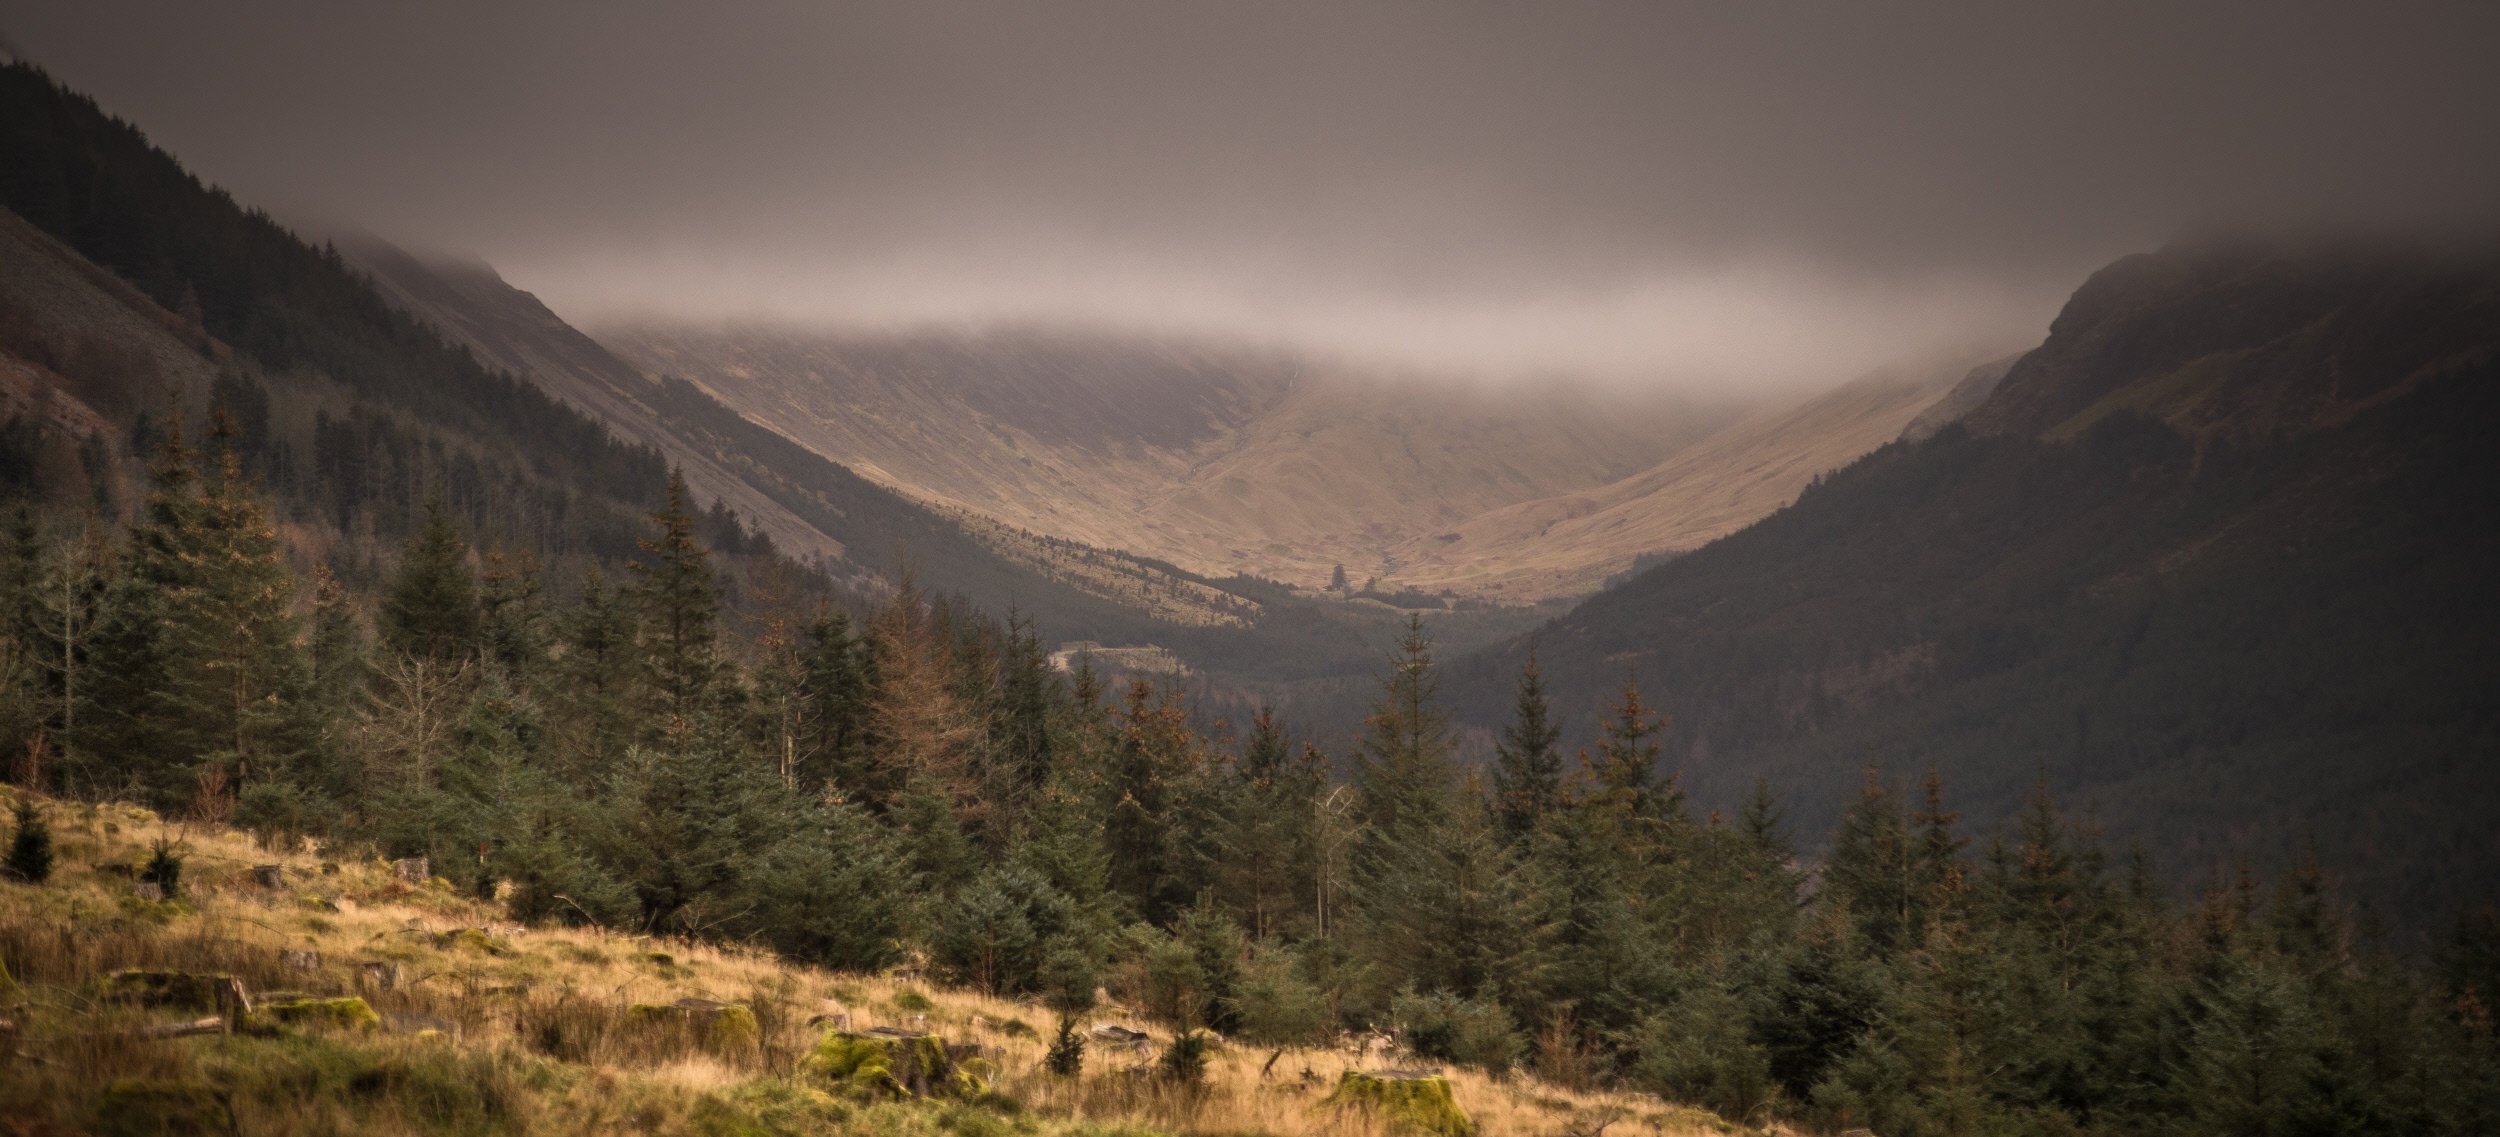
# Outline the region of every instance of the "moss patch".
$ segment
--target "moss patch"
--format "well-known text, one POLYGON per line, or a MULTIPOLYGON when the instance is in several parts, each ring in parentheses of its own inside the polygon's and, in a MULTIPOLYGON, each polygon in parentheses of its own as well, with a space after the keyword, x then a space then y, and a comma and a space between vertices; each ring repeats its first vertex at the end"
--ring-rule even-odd
POLYGON ((381 1021, 378 1015, 363 998, 356 997, 328 999, 305 999, 265 1004, 258 1013, 276 1022, 297 1027, 368 1030, 378 1027, 381 1021))

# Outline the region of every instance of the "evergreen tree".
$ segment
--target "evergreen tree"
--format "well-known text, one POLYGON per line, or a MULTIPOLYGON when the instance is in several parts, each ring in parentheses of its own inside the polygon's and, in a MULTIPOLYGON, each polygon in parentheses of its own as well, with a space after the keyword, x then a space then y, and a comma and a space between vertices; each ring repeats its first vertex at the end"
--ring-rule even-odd
POLYGON ((694 540, 695 516, 686 509, 687 491, 681 471, 672 470, 665 509, 649 515, 660 526, 660 537, 637 542, 644 551, 656 554, 656 563, 632 562, 635 583, 630 592, 644 620, 643 655, 649 690, 656 699, 663 732, 690 728, 723 671, 716 650, 718 607, 722 595, 709 562, 709 552, 694 540))
POLYGON ((486 567, 478 607, 479 640, 486 656, 526 682, 535 678, 546 665, 548 648, 547 614, 537 555, 525 549, 511 554, 497 548, 485 556, 486 567))
POLYGON ((1532 650, 1522 670, 1513 720, 1505 728, 1496 747, 1497 756, 1493 779, 1495 809, 1505 836, 1514 846, 1523 846, 1547 816, 1559 806, 1563 785, 1563 763, 1555 744, 1561 734, 1560 724, 1552 723, 1543 678, 1532 650))
POLYGON ((641 626, 631 605, 608 585, 595 566, 585 573, 578 602, 561 616, 559 632, 566 649, 553 666, 549 688, 561 769, 578 782, 603 778, 622 756, 636 729, 629 710, 639 704, 642 678, 636 655, 641 626))
POLYGON ((810 785, 832 784, 848 795, 859 795, 873 784, 870 763, 871 661, 865 645, 852 633, 849 615, 826 608, 809 623, 800 662, 803 735, 802 778, 810 785))
POLYGON ((1382 695, 1372 703, 1353 761, 1353 778, 1366 831, 1356 851, 1357 874, 1376 874, 1403 844, 1428 844, 1447 817, 1453 771, 1448 758, 1453 747, 1447 714, 1438 707, 1430 640, 1425 636, 1420 616, 1412 615, 1391 659, 1391 674, 1382 681, 1382 695))
POLYGON ((428 501, 422 522, 403 550, 400 565, 382 601, 379 624, 383 645, 391 651, 451 664, 474 657, 479 645, 479 614, 475 574, 467 562, 469 549, 441 498, 437 497, 428 501))
POLYGON ((6 870, 11 878, 31 884, 41 884, 47 881, 53 869, 55 857, 51 832, 48 823, 37 806, 31 801, 21 800, 14 807, 15 831, 5 865, 6 870))

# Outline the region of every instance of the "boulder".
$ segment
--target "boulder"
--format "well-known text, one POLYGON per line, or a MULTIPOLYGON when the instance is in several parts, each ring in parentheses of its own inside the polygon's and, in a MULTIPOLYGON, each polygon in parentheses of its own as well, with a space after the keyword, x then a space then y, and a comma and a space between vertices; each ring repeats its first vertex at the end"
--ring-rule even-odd
POLYGON ((400 879, 408 883, 421 885, 425 883, 431 875, 429 858, 421 856, 399 860, 392 863, 392 870, 400 879))
POLYGON ((307 950, 280 949, 279 955, 282 966, 290 970, 303 971, 316 971, 321 967, 320 952, 307 950))

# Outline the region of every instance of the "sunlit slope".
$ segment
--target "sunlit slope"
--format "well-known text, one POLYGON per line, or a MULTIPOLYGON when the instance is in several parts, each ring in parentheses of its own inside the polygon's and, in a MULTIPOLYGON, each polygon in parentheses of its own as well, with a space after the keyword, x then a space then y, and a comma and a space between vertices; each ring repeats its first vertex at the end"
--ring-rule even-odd
POLYGON ((1817 476, 1844 465, 1892 440, 1967 374, 1968 366, 1880 371, 1803 403, 1756 414, 1638 474, 1589 491, 1522 502, 1401 543, 1393 549, 1399 582, 1420 588, 1535 596, 1587 593, 1645 552, 1691 549, 1736 530, 1791 502, 1817 476))
POLYGON ((1728 409, 1674 398, 1604 394, 1567 388, 1498 389, 1357 374, 1272 353, 1032 331, 880 338, 836 336, 762 328, 698 329, 643 324, 595 328, 599 340, 650 373, 682 376, 807 446, 912 496, 983 513, 1019 528, 1158 558, 1210 576, 1246 572, 1306 585, 1323 584, 1338 563, 1356 578, 1396 578, 1401 544, 1502 506, 1596 488, 1653 465, 1730 420, 1728 409))

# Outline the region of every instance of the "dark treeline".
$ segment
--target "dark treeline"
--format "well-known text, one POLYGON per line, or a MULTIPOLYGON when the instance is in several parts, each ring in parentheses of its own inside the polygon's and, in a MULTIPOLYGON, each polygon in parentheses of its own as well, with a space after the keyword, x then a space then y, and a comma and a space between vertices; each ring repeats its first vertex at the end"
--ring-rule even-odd
POLYGON ((331 857, 423 855, 455 885, 502 896, 519 917, 751 943, 812 963, 863 970, 920 961, 943 980, 1080 1011, 1102 986, 1157 1018, 1274 1046, 1381 1028, 1427 1059, 1525 1071, 1558 1084, 1637 1086, 1741 1118, 1901 1134, 1990 1132, 2479 1133, 2500 1121, 2500 1059, 2486 1002, 2500 973, 2500 920, 2467 921, 2429 964, 2397 960, 2347 923, 2320 873, 2228 880, 2176 911, 2141 857, 2117 863, 2042 797, 2003 834, 1974 844, 1933 779, 1913 798, 1871 776, 1816 866, 1801 865, 1767 787, 1735 817, 1693 817, 1661 763, 1660 713, 1629 680, 1608 704, 1598 744, 1566 759, 1534 666, 1522 675, 1494 763, 1462 777, 1419 623, 1393 654, 1342 784, 1267 713, 1235 726, 1197 721, 1182 692, 1141 681, 1107 691, 1089 666, 1053 672, 1033 624, 911 587, 858 617, 795 588, 757 602, 753 634, 732 636, 702 518, 676 485, 617 576, 591 570, 562 604, 511 563, 479 557, 449 509, 425 507, 369 605, 323 574, 298 582, 225 426, 198 453, 174 422, 159 443, 148 498, 125 533, 100 523, 48 539, 22 508, 7 532, 5 665, 18 780, 87 796, 124 796, 285 847, 316 838, 331 857))

